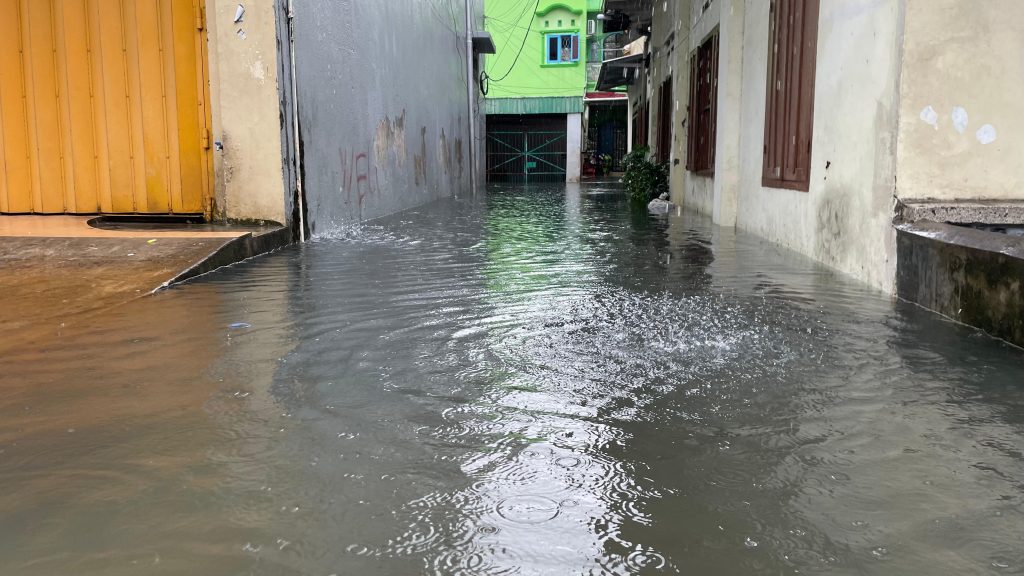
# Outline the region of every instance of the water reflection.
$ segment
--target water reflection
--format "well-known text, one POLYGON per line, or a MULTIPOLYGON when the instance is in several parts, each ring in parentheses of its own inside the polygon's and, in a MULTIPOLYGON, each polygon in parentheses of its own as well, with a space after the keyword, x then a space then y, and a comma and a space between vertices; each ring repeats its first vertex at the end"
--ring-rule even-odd
POLYGON ((774 245, 712 226, 694 215, 653 216, 630 211, 614 186, 496 188, 483 198, 439 202, 215 274, 168 292, 71 325, 59 338, 39 344, 5 339, 0 428, 0 564, 17 573, 467 574, 802 573, 862 574, 1013 573, 1024 569, 1021 352, 911 307, 900 306, 774 245))

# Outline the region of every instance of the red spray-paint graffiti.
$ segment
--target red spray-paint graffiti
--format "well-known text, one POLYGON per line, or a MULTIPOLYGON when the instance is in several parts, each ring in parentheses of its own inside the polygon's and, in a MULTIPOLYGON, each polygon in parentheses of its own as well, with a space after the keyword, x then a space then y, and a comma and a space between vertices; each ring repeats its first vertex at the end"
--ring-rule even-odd
POLYGON ((341 171, 341 190, 345 195, 346 204, 352 204, 354 194, 358 207, 362 208, 365 198, 379 192, 379 174, 375 166, 373 170, 373 176, 371 180, 370 161, 367 151, 360 152, 345 150, 340 150, 339 155, 341 171))

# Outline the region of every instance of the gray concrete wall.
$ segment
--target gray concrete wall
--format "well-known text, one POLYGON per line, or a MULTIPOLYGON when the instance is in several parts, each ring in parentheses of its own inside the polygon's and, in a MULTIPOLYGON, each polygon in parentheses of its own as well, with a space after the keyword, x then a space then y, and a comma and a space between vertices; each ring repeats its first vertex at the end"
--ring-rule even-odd
POLYGON ((898 233, 899 270, 897 277, 897 292, 900 297, 963 323, 980 328, 991 334, 1024 347, 1024 238, 943 224, 922 222, 901 227, 898 233))
POLYGON ((471 121, 468 103, 464 3, 458 0, 424 0, 416 2, 397 2, 354 0, 294 0, 294 33, 297 83, 307 227, 315 236, 447 196, 470 193, 469 125, 471 121))

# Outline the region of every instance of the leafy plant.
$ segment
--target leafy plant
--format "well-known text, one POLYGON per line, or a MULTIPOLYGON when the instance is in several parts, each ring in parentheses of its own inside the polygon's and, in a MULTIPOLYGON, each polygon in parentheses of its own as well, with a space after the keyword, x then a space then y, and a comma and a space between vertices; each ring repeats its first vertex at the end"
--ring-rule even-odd
POLYGON ((649 147, 640 147, 626 155, 623 162, 626 170, 623 180, 626 190, 633 202, 646 204, 660 195, 669 191, 669 165, 665 163, 656 163, 650 157, 649 147))

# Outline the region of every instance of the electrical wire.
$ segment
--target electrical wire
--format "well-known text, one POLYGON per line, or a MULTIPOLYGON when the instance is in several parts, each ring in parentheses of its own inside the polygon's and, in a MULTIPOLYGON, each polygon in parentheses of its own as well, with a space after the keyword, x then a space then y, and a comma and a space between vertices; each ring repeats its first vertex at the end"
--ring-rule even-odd
MULTIPOLYGON (((458 24, 452 2, 452 0, 448 0, 448 10, 451 17, 453 27, 456 28, 455 37, 457 41, 456 44, 456 49, 460 57, 460 60, 465 60, 463 59, 469 56, 464 56, 462 51, 460 34, 457 32, 458 24)), ((467 72, 460 68, 460 78, 463 82, 463 85, 468 88, 469 79, 467 72)), ((466 30, 467 35, 471 34, 471 30, 466 30)))
MULTIPOLYGON (((515 22, 518 24, 526 14, 529 9, 529 2, 532 0, 526 0, 518 14, 515 18, 515 22)), ((503 55, 510 44, 510 42, 505 42, 495 57, 495 62, 500 61, 503 55)), ((491 25, 490 18, 485 15, 485 27, 493 26, 491 25)), ((506 26, 503 31, 505 33, 511 34, 511 26, 506 26)), ((505 21, 499 18, 497 22, 503 22, 505 21)), ((531 13, 531 23, 534 16, 531 13)))
POLYGON ((506 11, 499 14, 500 15, 485 16, 485 18, 488 18, 500 20, 505 18, 509 16, 518 9, 520 14, 520 19, 524 11, 529 5, 530 0, 524 0, 522 6, 524 7, 521 9, 519 8, 520 4, 514 3, 510 4, 510 7, 506 9, 506 11))
MULTIPOLYGON (((483 75, 488 82, 500 82, 509 76, 516 65, 522 53, 529 36, 532 29, 532 25, 536 18, 531 18, 529 26, 526 33, 524 35, 523 40, 516 56, 512 64, 506 72, 499 78, 493 78, 484 71, 483 75)), ((533 11, 535 14, 538 8, 541 0, 537 0, 533 11)))

